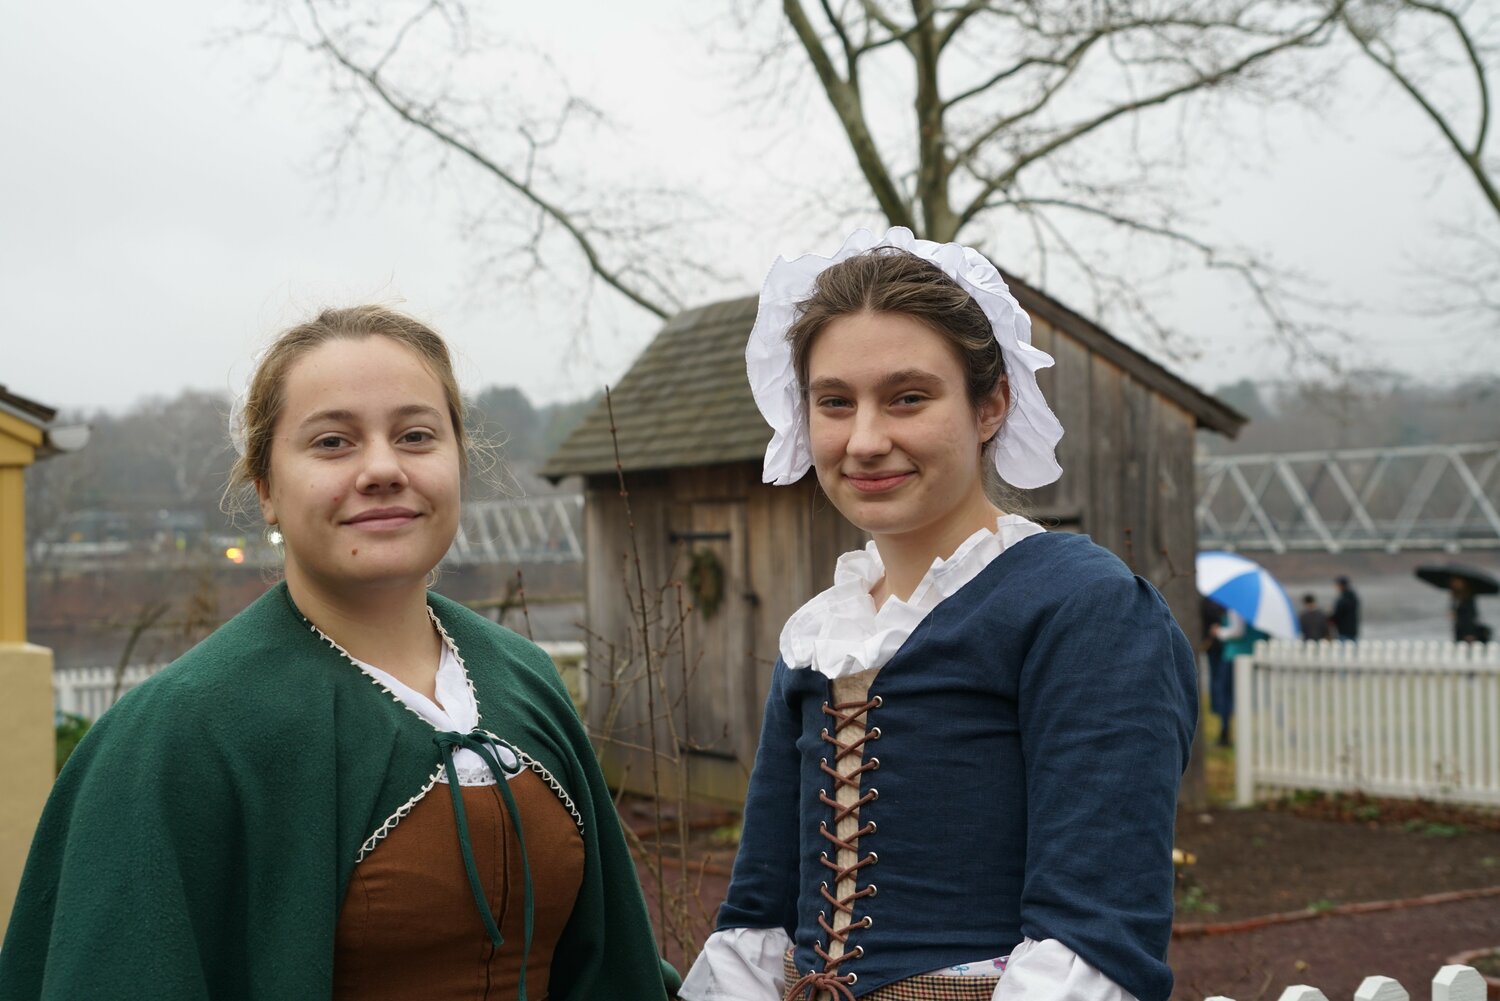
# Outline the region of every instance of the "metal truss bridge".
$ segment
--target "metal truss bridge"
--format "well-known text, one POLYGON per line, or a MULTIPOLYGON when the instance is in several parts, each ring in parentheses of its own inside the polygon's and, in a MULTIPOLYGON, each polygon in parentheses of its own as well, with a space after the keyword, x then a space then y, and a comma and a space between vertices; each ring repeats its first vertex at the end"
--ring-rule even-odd
MULTIPOLYGON (((1258 551, 1433 550, 1500 550, 1500 442, 1476 444, 1410 446, 1204 457, 1197 464, 1199 548, 1258 551)), ((582 543, 583 498, 579 493, 464 503, 459 529, 445 562, 454 565, 481 563, 581 563, 585 556, 582 543)))
POLYGON ((1429 550, 1448 551, 1500 549, 1500 476, 1500 442, 1480 444, 1412 446, 1205 457, 1196 464, 1199 489, 1197 516, 1200 549, 1258 550, 1262 551, 1429 550))
POLYGON ((514 499, 463 503, 457 535, 444 561, 451 565, 486 563, 581 563, 585 559, 581 543, 583 502, 582 494, 560 494, 514 499))

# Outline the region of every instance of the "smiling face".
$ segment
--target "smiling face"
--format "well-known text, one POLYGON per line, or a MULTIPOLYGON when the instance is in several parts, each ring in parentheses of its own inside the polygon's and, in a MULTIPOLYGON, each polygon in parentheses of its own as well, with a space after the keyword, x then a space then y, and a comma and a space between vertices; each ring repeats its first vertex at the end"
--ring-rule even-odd
POLYGON ((287 583, 336 598, 367 587, 409 586, 419 588, 450 546, 457 527, 460 490, 460 453, 442 384, 417 353, 386 336, 328 340, 302 354, 286 371, 283 405, 275 426, 267 477, 255 483, 262 513, 283 534, 287 583))
POLYGON ((981 527, 993 527, 995 511, 984 494, 980 448, 999 428, 1007 407, 1004 383, 976 407, 970 400, 958 354, 942 335, 905 314, 865 312, 834 318, 818 332, 808 353, 807 388, 810 438, 816 472, 824 491, 847 519, 880 542, 896 539, 930 549, 933 556, 951 554, 953 546, 981 527))

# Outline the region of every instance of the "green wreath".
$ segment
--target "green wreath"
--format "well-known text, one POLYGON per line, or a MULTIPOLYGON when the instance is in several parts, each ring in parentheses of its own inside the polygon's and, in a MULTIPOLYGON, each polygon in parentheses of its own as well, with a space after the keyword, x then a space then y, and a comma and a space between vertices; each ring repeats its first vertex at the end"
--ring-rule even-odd
POLYGON ((700 609, 705 619, 712 618, 721 606, 724 598, 724 568, 717 555, 711 549, 698 549, 691 552, 687 583, 695 606, 700 609))

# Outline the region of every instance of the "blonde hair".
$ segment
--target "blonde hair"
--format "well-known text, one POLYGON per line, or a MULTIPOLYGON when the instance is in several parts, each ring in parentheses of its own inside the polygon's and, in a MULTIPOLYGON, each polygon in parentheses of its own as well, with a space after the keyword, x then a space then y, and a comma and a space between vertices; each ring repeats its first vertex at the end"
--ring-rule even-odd
POLYGON ((252 376, 241 408, 236 413, 238 457, 232 468, 226 496, 240 488, 252 488, 268 478, 275 427, 285 404, 286 377, 294 362, 319 345, 338 340, 362 340, 376 336, 387 337, 417 353, 441 384, 459 449, 460 471, 467 476, 472 442, 465 423, 466 407, 459 391, 447 345, 439 334, 413 317, 381 305, 363 305, 322 311, 315 318, 282 332, 260 360, 252 376))

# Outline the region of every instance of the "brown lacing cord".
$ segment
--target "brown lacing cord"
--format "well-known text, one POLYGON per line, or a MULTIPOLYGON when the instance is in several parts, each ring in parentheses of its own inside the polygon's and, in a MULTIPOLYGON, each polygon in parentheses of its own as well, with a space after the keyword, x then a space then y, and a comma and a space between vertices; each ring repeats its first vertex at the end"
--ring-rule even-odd
MULTIPOLYGON (((856 739, 845 743, 838 739, 839 732, 882 704, 882 699, 878 696, 868 700, 822 705, 822 711, 836 720, 833 732, 824 727, 820 738, 836 748, 832 766, 826 758, 820 763, 820 769, 834 781, 834 796, 829 796, 827 790, 820 790, 818 802, 834 811, 833 822, 820 821, 820 833, 834 848, 833 859, 827 851, 820 853, 820 863, 833 871, 833 889, 863 869, 878 862, 878 855, 872 851, 848 866, 840 866, 836 860, 840 850, 857 854, 859 839, 875 833, 877 827, 873 821, 864 824, 848 838, 840 838, 837 833, 840 823, 851 818, 857 820, 859 809, 878 798, 878 790, 871 789, 849 804, 840 804, 835 797, 841 788, 858 789, 863 775, 880 767, 879 758, 871 757, 844 775, 837 770, 838 763, 849 757, 861 758, 867 741, 879 739, 881 733, 878 727, 868 729, 856 739)), ((815 1001, 820 991, 826 991, 842 1001, 856 1001, 851 986, 858 980, 855 973, 839 974, 839 968, 847 961, 861 957, 865 953, 862 945, 847 950, 847 939, 851 931, 872 927, 873 921, 869 915, 838 930, 828 921, 825 912, 819 912, 818 924, 830 943, 837 940, 846 950, 834 958, 820 942, 814 945, 815 953, 824 965, 822 970, 808 972, 789 988, 784 1001, 815 1001)), ((839 898, 829 891, 829 883, 823 882, 820 894, 835 910, 853 917, 854 903, 877 892, 873 883, 839 898)))

